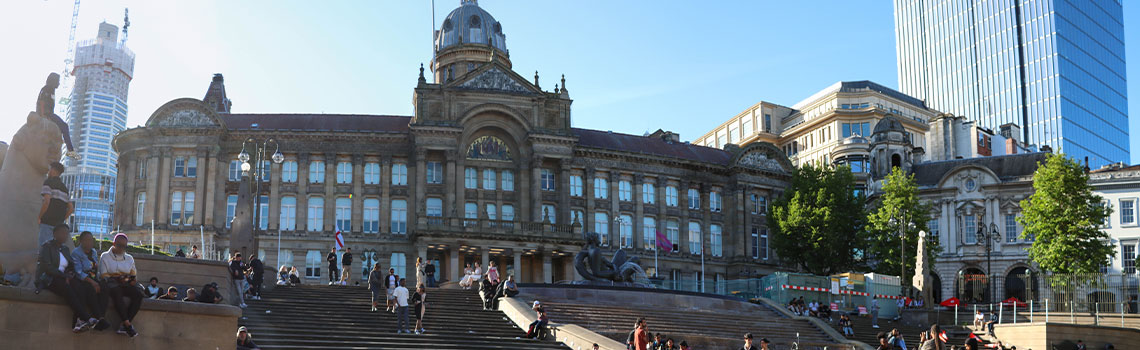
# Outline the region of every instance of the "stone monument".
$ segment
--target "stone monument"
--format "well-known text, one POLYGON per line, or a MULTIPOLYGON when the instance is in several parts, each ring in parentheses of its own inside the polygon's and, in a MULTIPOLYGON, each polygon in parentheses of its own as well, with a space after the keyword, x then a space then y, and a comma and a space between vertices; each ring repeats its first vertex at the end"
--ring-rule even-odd
POLYGON ((253 219, 252 203, 253 199, 251 193, 250 182, 255 180, 251 174, 243 174, 242 179, 239 184, 237 206, 236 204, 235 213, 230 232, 230 254, 241 252, 244 260, 248 261, 250 254, 257 252, 257 246, 253 231, 254 226, 253 219))
POLYGON ((8 145, 6 142, 0 141, 0 169, 2 169, 3 162, 6 155, 7 149, 8 151, 8 145))
POLYGON ((918 296, 922 298, 924 307, 928 308, 932 305, 938 302, 930 299, 932 294, 929 289, 930 285, 930 263, 928 260, 926 248, 926 237, 927 233, 921 230, 918 234, 918 239, 915 270, 914 275, 912 278, 912 284, 913 290, 918 291, 918 296))
POLYGON ((62 138, 58 126, 32 111, 26 118, 26 122, 15 134, 3 157, 3 165, 0 169, 0 198, 3 202, 0 208, 0 262, 6 274, 18 273, 22 276, 20 286, 30 288, 38 252, 37 236, 39 211, 42 205, 41 189, 50 164, 61 159, 62 138))
POLYGON ((585 281, 576 281, 575 284, 621 285, 629 286, 646 287, 652 286, 648 279, 646 274, 640 266, 638 257, 627 257, 625 251, 620 249, 615 252, 612 260, 606 261, 599 246, 599 238, 597 233, 587 232, 584 236, 585 244, 582 251, 575 256, 573 263, 576 272, 583 277, 585 281))

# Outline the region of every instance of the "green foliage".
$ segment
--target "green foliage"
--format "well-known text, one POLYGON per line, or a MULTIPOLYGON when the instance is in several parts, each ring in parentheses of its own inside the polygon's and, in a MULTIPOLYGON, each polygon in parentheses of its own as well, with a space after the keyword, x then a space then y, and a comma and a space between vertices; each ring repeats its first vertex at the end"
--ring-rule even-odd
POLYGON ((855 186, 854 177, 848 166, 837 167, 805 165, 794 172, 790 187, 782 197, 773 202, 768 218, 772 246, 780 260, 814 274, 825 275, 851 271, 861 266, 866 239, 863 229, 864 211, 864 197, 854 194, 855 186))
MULTIPOLYGON (((133 255, 146 254, 151 254, 151 245, 128 245, 127 252, 133 255)), ((99 252, 105 251, 111 247, 113 243, 109 240, 105 239, 95 239, 95 247, 98 251, 100 247, 104 248, 99 252)), ((161 247, 154 247, 154 255, 163 256, 173 256, 170 254, 162 251, 161 247)), ((79 236, 73 236, 73 247, 77 247, 79 244, 79 236)))
POLYGON ((1061 154, 1053 154, 1035 171, 1033 180, 1034 194, 1019 203, 1023 213, 1017 220, 1024 228, 1020 238, 1035 237, 1028 257, 1044 270, 1055 273, 1097 273, 1100 267, 1109 264, 1115 252, 1110 243, 1110 236, 1100 228, 1111 212, 1111 208, 1102 205, 1102 197, 1092 193, 1092 187, 1088 183, 1088 176, 1081 165, 1061 154))
MULTIPOLYGON (((913 275, 916 258, 919 232, 929 232, 927 224, 931 210, 931 205, 918 199, 917 192, 917 185, 913 174, 909 175, 900 168, 895 167, 883 182, 881 195, 876 202, 877 207, 868 216, 868 229, 870 236, 870 252, 877 262, 874 267, 875 272, 894 276, 904 271, 904 276, 900 276, 904 285, 908 285, 913 275), (900 237, 900 230, 905 234, 900 237), (900 265, 906 262, 906 266, 900 265)), ((927 261, 932 263, 939 248, 934 240, 926 240, 926 249, 927 261)))

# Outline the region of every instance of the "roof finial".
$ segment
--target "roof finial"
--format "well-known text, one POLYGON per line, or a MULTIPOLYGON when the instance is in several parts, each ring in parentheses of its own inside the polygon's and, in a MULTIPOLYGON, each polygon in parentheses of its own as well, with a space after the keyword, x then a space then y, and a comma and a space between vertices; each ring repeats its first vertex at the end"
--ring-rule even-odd
POLYGON ((554 90, 554 93, 557 94, 559 93, 559 85, 556 83, 554 90))
POLYGON ((534 85, 537 87, 539 87, 539 75, 537 70, 536 70, 534 78, 534 85))
POLYGON ((561 84, 564 91, 565 89, 565 80, 566 82, 565 76, 566 75, 562 74, 561 79, 561 84))
POLYGON ((422 62, 421 63, 419 70, 419 75, 418 79, 419 83, 425 83, 426 81, 424 74, 424 66, 422 62))
POLYGON ((469 4, 478 6, 477 5, 477 0, 460 0, 461 4, 461 6, 464 5, 469 4))

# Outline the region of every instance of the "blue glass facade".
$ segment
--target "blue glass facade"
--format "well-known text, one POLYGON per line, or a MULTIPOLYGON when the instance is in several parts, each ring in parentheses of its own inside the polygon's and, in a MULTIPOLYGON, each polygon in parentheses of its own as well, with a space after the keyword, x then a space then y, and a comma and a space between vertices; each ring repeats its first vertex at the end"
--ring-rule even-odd
POLYGON ((977 120, 981 126, 995 129, 1009 122, 1021 126, 1024 140, 1037 146, 1048 145, 1078 160, 1087 157, 1093 168, 1109 163, 1129 161, 1128 126, 1122 9, 1120 2, 1111 0, 1083 1, 1041 0, 895 0, 895 16, 899 79, 902 92, 924 99, 932 108, 977 120))

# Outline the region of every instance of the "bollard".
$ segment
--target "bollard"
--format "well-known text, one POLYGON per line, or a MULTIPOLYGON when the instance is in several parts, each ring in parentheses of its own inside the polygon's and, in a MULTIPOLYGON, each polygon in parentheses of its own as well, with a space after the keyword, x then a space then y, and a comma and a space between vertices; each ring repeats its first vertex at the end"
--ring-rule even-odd
POLYGON ((1049 321, 1049 312, 1048 299, 1045 299, 1045 323, 1048 323, 1049 321))
POLYGON ((1073 307, 1074 309, 1074 302, 1072 301, 1069 302, 1070 306, 1070 324, 1075 324, 1073 312, 1074 312, 1073 307))
POLYGON ((958 306, 956 303, 954 306, 954 325, 958 325, 958 312, 959 314, 958 306))
POLYGON ((1002 324, 1003 323, 1002 321, 1004 316, 1003 313, 1004 303, 999 303, 998 318, 998 324, 1002 324))
POLYGON ((1017 317, 1016 315, 1017 309, 1016 300, 1013 304, 1013 308, 1012 315, 1013 321, 1012 323, 1016 324, 1017 322, 1017 317))
POLYGON ((1099 302, 1094 302, 1094 325, 1098 325, 1099 327, 1099 302))
POLYGON ((1120 313, 1121 317, 1121 326, 1122 328, 1125 327, 1125 320, 1124 316, 1125 304, 1122 300, 1121 305, 1120 313))
POLYGON ((1030 300, 1029 303, 1029 321, 1032 325, 1033 321, 1034 315, 1033 313, 1034 311, 1033 304, 1033 300, 1030 300))

